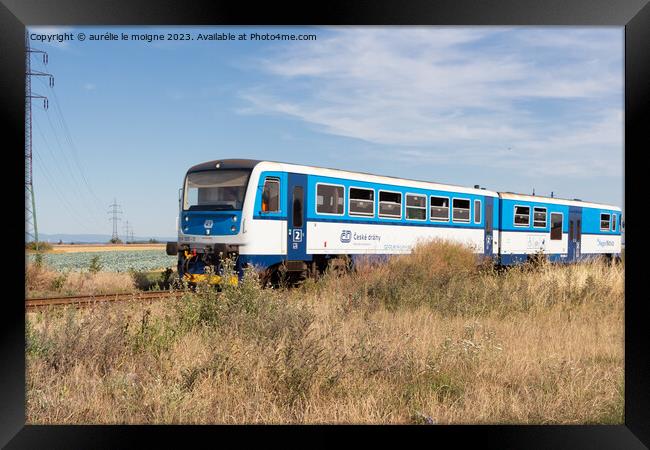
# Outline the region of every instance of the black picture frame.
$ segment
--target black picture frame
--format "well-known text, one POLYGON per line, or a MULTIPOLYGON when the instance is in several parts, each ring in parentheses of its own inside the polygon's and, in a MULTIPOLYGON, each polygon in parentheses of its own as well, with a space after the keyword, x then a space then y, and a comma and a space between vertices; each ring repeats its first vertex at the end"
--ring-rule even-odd
POLYGON ((384 442, 388 434, 419 438, 430 445, 438 444, 441 438, 457 447, 472 442, 487 447, 512 448, 647 448, 650 444, 650 359, 642 336, 647 335, 646 293, 642 287, 644 246, 641 217, 645 208, 636 207, 645 173, 644 151, 648 148, 647 123, 650 101, 650 7, 647 0, 534 0, 480 1, 460 0, 391 2, 383 0, 357 2, 333 0, 318 5, 306 2, 296 5, 267 2, 255 6, 245 2, 199 1, 186 2, 143 0, 126 2, 61 0, 49 2, 34 0, 0 0, 0 102, 2 109, 5 173, 18 179, 7 182, 11 194, 3 197, 7 202, 5 212, 5 285, 18 286, 17 291, 4 293, 2 340, 3 367, 0 374, 0 444, 9 448, 78 448, 150 446, 156 441, 171 445, 176 442, 187 445, 189 438, 202 438, 211 446, 224 444, 223 435, 235 433, 238 444, 255 439, 272 439, 290 431, 297 431, 311 439, 318 433, 318 444, 340 444, 341 440, 329 434, 341 428, 256 426, 250 434, 251 427, 191 426, 25 426, 25 387, 24 306, 17 298, 24 289, 24 266, 15 262, 25 249, 17 235, 24 231, 15 212, 24 210, 23 193, 18 192, 24 172, 24 85, 24 30, 27 25, 303 25, 307 24, 340 25, 552 25, 625 26, 625 195, 626 201, 625 358, 625 424, 618 426, 579 425, 571 426, 504 425, 500 426, 363 427, 353 426, 342 428, 365 434, 364 438, 384 442))

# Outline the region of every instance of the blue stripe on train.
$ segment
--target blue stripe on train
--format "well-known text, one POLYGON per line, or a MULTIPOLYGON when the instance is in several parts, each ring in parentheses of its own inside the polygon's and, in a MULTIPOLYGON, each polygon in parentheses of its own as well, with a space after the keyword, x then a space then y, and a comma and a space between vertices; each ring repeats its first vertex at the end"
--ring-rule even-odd
MULTIPOLYGON (((307 220, 307 223, 321 222, 350 224, 365 224, 385 226, 414 226, 419 227, 442 228, 482 229, 484 228, 483 225, 476 224, 440 222, 412 222, 388 221, 382 222, 366 220, 350 219, 332 219, 319 217, 318 219, 313 219, 307 220)), ((260 215, 256 215, 252 218, 255 220, 287 220, 287 217, 268 217, 260 215)))
MULTIPOLYGON (((533 256, 535 254, 506 254, 500 256, 500 265, 507 265, 520 264, 527 261, 529 256, 533 256)), ((576 261, 569 258, 568 254, 545 254, 547 260, 553 263, 571 263, 576 261)), ((590 253, 586 254, 581 254, 577 259, 577 261, 586 261, 597 258, 605 255, 594 253, 590 253)), ((612 256, 616 257, 620 257, 620 253, 613 253, 612 256)))

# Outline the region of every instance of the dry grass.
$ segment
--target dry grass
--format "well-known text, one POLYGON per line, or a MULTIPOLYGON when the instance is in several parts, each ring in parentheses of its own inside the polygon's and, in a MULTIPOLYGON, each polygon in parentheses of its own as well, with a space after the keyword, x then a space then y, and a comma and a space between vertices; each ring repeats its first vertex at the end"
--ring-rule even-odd
POLYGON ((46 296, 69 295, 82 295, 114 293, 134 292, 136 288, 133 276, 128 273, 102 272, 60 272, 52 269, 43 264, 29 263, 26 267, 26 293, 28 298, 46 296))
POLYGON ((27 423, 592 423, 623 423, 623 268, 602 263, 515 269, 502 273, 477 268, 470 253, 451 244, 432 243, 417 250, 414 255, 396 258, 384 266, 364 268, 357 273, 339 278, 328 276, 299 290, 260 290, 250 273, 239 287, 228 287, 219 295, 205 288, 178 301, 152 305, 126 304, 35 313, 28 315, 27 423))

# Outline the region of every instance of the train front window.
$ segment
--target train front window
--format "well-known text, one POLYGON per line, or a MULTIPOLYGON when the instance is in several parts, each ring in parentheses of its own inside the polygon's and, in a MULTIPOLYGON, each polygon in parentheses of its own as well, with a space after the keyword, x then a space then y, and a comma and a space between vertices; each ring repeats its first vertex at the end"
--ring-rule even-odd
POLYGON ((244 198, 250 174, 250 170, 214 170, 189 173, 186 178, 184 201, 184 210, 241 210, 243 206, 244 198))

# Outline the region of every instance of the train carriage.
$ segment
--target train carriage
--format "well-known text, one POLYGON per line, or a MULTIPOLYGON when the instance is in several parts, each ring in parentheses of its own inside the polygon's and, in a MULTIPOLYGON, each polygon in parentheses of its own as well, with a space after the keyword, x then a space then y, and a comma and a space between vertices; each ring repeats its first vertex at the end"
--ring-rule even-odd
POLYGON ((509 193, 499 193, 500 201, 499 207, 501 218, 499 260, 501 264, 508 265, 527 260, 530 255, 541 253, 551 262, 574 262, 600 256, 615 258, 620 256, 621 242, 621 209, 613 206, 573 200, 509 193))
POLYGON ((234 259, 238 270, 250 264, 270 275, 281 269, 300 278, 324 270, 329 266, 369 257, 383 258, 389 255, 407 253, 419 242, 437 238, 460 242, 500 264, 514 264, 542 251, 553 261, 571 262, 595 255, 617 256, 620 252, 620 208, 577 201, 494 192, 477 186, 473 188, 316 167, 267 161, 225 159, 207 162, 190 168, 187 172, 179 201, 178 242, 168 243, 168 254, 178 254, 178 273, 188 281, 195 282, 205 278, 206 267, 211 267, 218 272, 224 256, 234 259))

